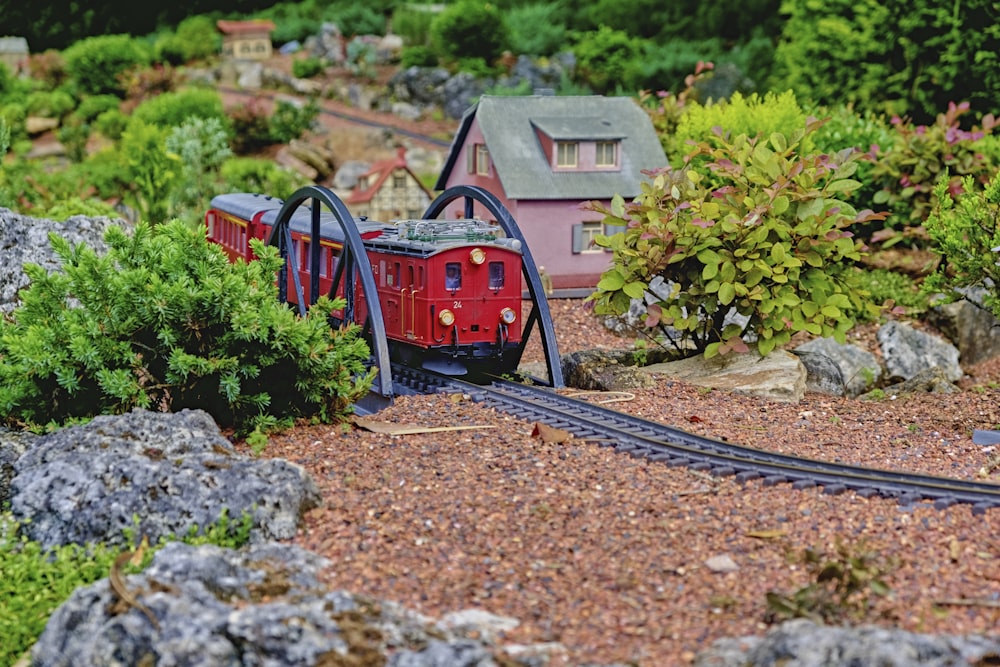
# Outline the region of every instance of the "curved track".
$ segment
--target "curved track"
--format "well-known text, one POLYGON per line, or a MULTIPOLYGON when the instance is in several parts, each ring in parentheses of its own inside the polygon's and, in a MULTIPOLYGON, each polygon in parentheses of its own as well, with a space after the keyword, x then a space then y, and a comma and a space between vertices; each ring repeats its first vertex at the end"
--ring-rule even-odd
POLYGON ((398 387, 408 387, 410 393, 462 392, 491 407, 526 420, 537 421, 570 432, 577 438, 613 447, 620 452, 673 466, 683 466, 718 476, 735 476, 741 483, 760 478, 764 485, 789 484, 798 489, 822 487, 824 493, 837 494, 852 491, 861 496, 895 498, 903 505, 927 500, 940 510, 958 504, 969 505, 975 515, 1000 506, 1000 485, 920 474, 876 469, 795 457, 746 447, 689 433, 677 428, 639 418, 558 394, 554 389, 500 380, 487 387, 410 369, 394 368, 393 375, 398 387))

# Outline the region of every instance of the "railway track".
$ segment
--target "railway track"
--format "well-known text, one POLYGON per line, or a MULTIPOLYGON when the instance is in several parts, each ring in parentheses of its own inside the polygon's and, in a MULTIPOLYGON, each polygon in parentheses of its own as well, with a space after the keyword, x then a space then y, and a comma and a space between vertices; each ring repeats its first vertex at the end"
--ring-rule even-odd
POLYGON ((618 452, 671 466, 682 466, 718 477, 733 477, 741 483, 759 479, 764 486, 788 484, 797 489, 819 487, 827 494, 839 494, 851 491, 860 496, 894 498, 902 505, 930 501, 938 510, 959 504, 970 506, 974 515, 1000 506, 1000 485, 921 474, 884 470, 802 458, 755 449, 690 433, 677 428, 632 416, 581 400, 559 394, 552 389, 499 379, 485 386, 408 368, 393 368, 393 383, 403 393, 419 394, 460 392, 485 405, 528 421, 536 421, 572 433, 576 438, 612 447, 618 452))

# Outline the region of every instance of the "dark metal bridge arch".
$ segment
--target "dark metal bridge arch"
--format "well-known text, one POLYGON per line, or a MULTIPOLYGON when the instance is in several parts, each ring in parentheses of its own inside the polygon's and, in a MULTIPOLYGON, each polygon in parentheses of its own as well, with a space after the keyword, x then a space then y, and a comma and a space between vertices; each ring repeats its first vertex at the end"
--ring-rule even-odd
MULTIPOLYGON (((320 243, 310 243, 307 271, 310 277, 309 294, 305 294, 299 271, 298 258, 289 250, 293 247, 290 223, 294 213, 308 202, 310 213, 310 238, 319 240, 323 205, 331 212, 343 231, 344 246, 333 273, 330 295, 336 294, 342 284, 345 301, 344 321, 355 321, 357 305, 354 298, 356 281, 360 280, 367 308, 366 322, 362 330, 371 338, 373 362, 379 371, 372 391, 390 401, 394 394, 388 341, 376 283, 362 239, 348 208, 336 194, 321 185, 302 187, 284 201, 267 241, 267 245, 276 246, 284 261, 278 275, 279 300, 288 302, 289 288, 293 289, 299 313, 302 317, 319 298, 319 284, 321 249, 320 243)), ((470 186, 456 186, 445 191, 432 202, 424 215, 424 219, 436 219, 455 199, 464 199, 464 217, 473 218, 475 203, 479 202, 492 214, 507 236, 520 242, 523 274, 527 283, 533 306, 524 326, 519 356, 522 352, 534 325, 538 323, 551 387, 563 387, 563 380, 551 315, 538 271, 523 235, 513 218, 497 197, 485 190, 470 186)))

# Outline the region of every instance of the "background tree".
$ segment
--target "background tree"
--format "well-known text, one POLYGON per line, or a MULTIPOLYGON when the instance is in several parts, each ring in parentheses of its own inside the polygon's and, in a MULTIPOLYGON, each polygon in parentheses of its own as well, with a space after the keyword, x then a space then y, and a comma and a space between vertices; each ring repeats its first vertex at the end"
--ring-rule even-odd
POLYGON ((497 6, 480 0, 460 0, 460 2, 450 5, 434 19, 430 27, 432 46, 445 58, 456 62, 464 59, 481 58, 488 64, 492 64, 509 45, 509 29, 504 15, 497 6))
POLYGON ((851 103, 860 111, 869 110, 910 116, 918 123, 930 122, 951 102, 968 101, 986 111, 995 103, 995 92, 1000 84, 997 54, 1000 49, 1000 10, 991 0, 974 0, 945 4, 930 0, 905 1, 901 0, 789 0, 782 6, 788 15, 775 56, 775 73, 770 86, 791 86, 800 97, 820 104, 851 103))

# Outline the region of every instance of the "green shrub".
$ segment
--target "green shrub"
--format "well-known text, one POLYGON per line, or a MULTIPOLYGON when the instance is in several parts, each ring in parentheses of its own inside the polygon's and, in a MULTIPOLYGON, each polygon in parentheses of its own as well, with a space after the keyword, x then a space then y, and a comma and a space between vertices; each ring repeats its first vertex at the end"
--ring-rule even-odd
POLYGON ((591 207, 605 214, 604 223, 624 230, 618 234, 596 237, 597 245, 614 251, 612 267, 603 274, 590 300, 598 314, 622 315, 628 311, 634 298, 647 300, 646 326, 653 338, 668 337, 680 351, 689 343, 707 357, 747 348, 745 339, 754 338, 762 356, 790 340, 792 334, 802 331, 843 341, 855 318, 871 306, 852 282, 853 263, 861 258, 863 247, 848 231, 849 225, 878 216, 870 211, 857 212, 843 197, 860 184, 851 178, 863 154, 849 150, 833 155, 801 155, 797 150, 814 126, 795 132, 790 139, 776 132, 768 138, 750 139, 745 135, 699 143, 692 153, 703 172, 689 166, 661 171, 633 203, 626 205, 620 197, 613 199, 610 210, 596 203, 591 207), (745 323, 729 320, 733 312, 745 317, 745 323), (654 281, 669 288, 650 293, 654 281), (680 336, 672 339, 671 328, 680 336))
MULTIPOLYGON (((759 135, 767 137, 776 132, 788 136, 806 125, 807 117, 791 90, 778 94, 769 91, 762 96, 755 93, 745 96, 736 91, 728 100, 704 104, 697 101, 688 101, 677 124, 675 140, 677 147, 683 152, 687 150, 690 142, 698 142, 707 137, 712 137, 714 128, 718 128, 733 137, 743 134, 752 137, 759 135)), ((799 154, 811 154, 814 150, 814 140, 811 133, 803 137, 798 150, 799 154)), ((669 156, 673 161, 678 156, 669 156)))
POLYGON ((953 196, 961 191, 963 178, 970 175, 981 185, 995 173, 997 167, 981 149, 986 136, 992 133, 997 121, 991 113, 983 116, 979 123, 966 130, 961 127, 961 117, 969 111, 969 103, 949 104, 947 112, 939 114, 933 125, 915 125, 910 121, 895 117, 891 122, 895 129, 891 143, 877 151, 872 176, 874 184, 879 188, 873 196, 874 204, 887 206, 892 213, 888 228, 872 238, 887 247, 904 240, 911 245, 922 245, 925 238, 922 226, 930 211, 936 204, 936 185, 943 176, 949 178, 949 191, 953 196))
POLYGON ((110 109, 100 113, 94 121, 93 128, 109 139, 116 141, 120 139, 128 125, 129 119, 123 112, 117 109, 110 109))
POLYGON ((311 78, 321 74, 324 70, 324 63, 322 59, 317 57, 308 57, 304 58, 297 58, 292 61, 292 75, 298 78, 311 78))
POLYGON ((284 199, 300 188, 312 183, 296 172, 282 168, 273 161, 254 158, 232 158, 221 164, 220 175, 224 185, 220 186, 220 191, 252 192, 270 194, 284 199))
POLYGON ((301 137, 313 124, 319 112, 319 107, 316 99, 310 99, 305 105, 299 105, 280 99, 276 104, 272 115, 269 120, 270 137, 273 143, 288 143, 301 137))
POLYGON ((994 106, 1000 78, 996 45, 1000 39, 1000 24, 995 19, 995 8, 989 0, 970 0, 959 3, 942 3, 935 0, 785 0, 781 10, 786 19, 776 51, 775 81, 782 87, 791 87, 803 99, 811 99, 821 104, 849 103, 860 111, 912 116, 918 123, 931 123, 938 112, 951 101, 967 100, 982 109, 994 106))
POLYGON ((217 174, 223 162, 232 155, 227 133, 221 121, 216 118, 205 119, 197 117, 189 117, 184 123, 170 131, 165 140, 165 148, 170 153, 179 156, 182 167, 179 181, 172 191, 163 194, 171 203, 171 216, 196 218, 204 212, 205 205, 216 193, 218 182, 217 174))
POLYGON ((438 57, 430 47, 422 45, 408 46, 402 50, 400 66, 404 69, 412 67, 434 67, 438 65, 438 57))
POLYGON ((77 106, 73 113, 75 117, 86 123, 92 122, 102 113, 109 110, 118 110, 121 100, 115 96, 111 95, 97 95, 85 97, 77 106))
POLYGON ((925 280, 923 287, 926 292, 932 294, 943 293, 946 302, 966 298, 1000 318, 1000 201, 1000 175, 995 175, 984 188, 980 188, 972 176, 962 178, 962 192, 952 196, 950 179, 944 174, 935 188, 935 203, 925 225, 935 251, 942 255, 942 262, 934 273, 925 280), (969 288, 984 287, 982 302, 969 293, 969 288))
POLYGON ((615 30, 602 26, 599 30, 583 34, 572 48, 577 60, 575 78, 599 94, 615 92, 620 89, 638 89, 635 71, 643 46, 643 42, 623 31, 615 30))
POLYGON ((558 20, 559 8, 557 4, 540 3, 536 2, 514 7, 505 12, 510 30, 510 48, 513 53, 539 57, 552 55, 564 50, 569 40, 569 34, 565 25, 558 20))
POLYGON ((466 58, 481 58, 488 63, 493 63, 508 46, 510 33, 505 16, 496 6, 482 0, 461 0, 446 7, 431 23, 431 39, 434 50, 448 60, 457 61, 466 58))
POLYGON ((70 114, 77 106, 76 100, 68 93, 62 90, 53 91, 37 91, 28 95, 27 102, 27 110, 29 115, 60 119, 70 114))
POLYGON ((329 19, 336 23, 343 35, 350 37, 358 35, 384 35, 386 28, 385 15, 366 4, 358 3, 350 3, 331 8, 327 13, 329 19))
POLYGON ((393 31, 403 37, 405 44, 412 46, 427 46, 430 42, 430 27, 436 15, 430 6, 413 4, 403 4, 396 7, 392 16, 393 31))
POLYGON ((161 35, 156 40, 153 48, 157 58, 173 65, 180 65, 199 60, 213 57, 217 55, 221 46, 221 38, 214 21, 208 15, 194 15, 181 21, 174 32, 161 35))
POLYGON ((32 282, 10 320, 0 323, 0 412, 8 424, 37 427, 109 413, 123 413, 137 407, 167 411, 195 408, 205 409, 218 423, 247 433, 263 420, 308 417, 329 421, 341 418, 370 385, 372 375, 363 368, 369 353, 357 327, 333 331, 326 318, 335 305, 325 298, 302 319, 278 299, 273 276, 282 263, 275 248, 252 241, 260 261, 230 264, 221 248, 207 242, 202 227, 175 221, 154 227, 140 223, 131 237, 118 227, 110 227, 105 237, 110 249, 103 257, 83 245, 75 247, 53 233, 50 238, 64 271, 49 273, 35 264, 24 268, 32 282))
POLYGON ((163 93, 145 101, 135 108, 132 115, 133 119, 163 127, 177 127, 190 117, 226 119, 222 102, 219 92, 210 89, 192 88, 174 92, 163 93))
POLYGON ((127 35, 103 35, 84 39, 75 43, 64 51, 67 73, 84 94, 112 94, 121 96, 125 90, 118 77, 133 68, 148 66, 151 61, 150 49, 142 42, 127 35))
POLYGON ((261 98, 252 98, 245 104, 235 107, 228 112, 228 116, 232 131, 231 141, 234 154, 246 154, 273 143, 269 114, 261 98))

